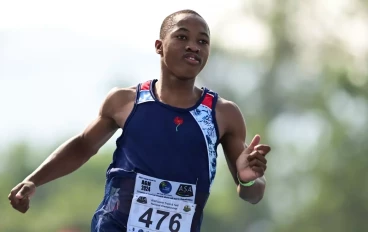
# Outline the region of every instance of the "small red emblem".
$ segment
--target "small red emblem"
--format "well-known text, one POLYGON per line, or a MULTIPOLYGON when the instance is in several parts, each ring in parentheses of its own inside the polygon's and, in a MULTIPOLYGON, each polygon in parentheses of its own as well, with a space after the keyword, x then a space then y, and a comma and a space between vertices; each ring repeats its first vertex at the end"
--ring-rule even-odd
POLYGON ((177 126, 176 127, 176 131, 178 131, 178 127, 182 124, 184 123, 182 122, 184 122, 182 118, 177 116, 177 117, 174 118, 174 122, 177 126))

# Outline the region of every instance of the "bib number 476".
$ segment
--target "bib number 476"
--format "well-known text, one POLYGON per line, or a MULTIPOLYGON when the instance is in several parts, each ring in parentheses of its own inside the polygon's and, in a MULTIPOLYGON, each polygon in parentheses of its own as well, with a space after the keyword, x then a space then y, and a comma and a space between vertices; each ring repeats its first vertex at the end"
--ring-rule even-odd
MULTIPOLYGON (((177 219, 182 219, 182 215, 178 213, 174 213, 170 218, 169 224, 169 228, 170 232, 179 232, 180 228, 180 221, 177 219)), ((140 216, 138 221, 144 223, 145 225, 145 227, 149 228, 153 223, 152 218, 153 212, 153 208, 150 208, 146 211, 140 216)), ((158 230, 160 230, 161 225, 164 220, 170 215, 170 212, 168 212, 160 210, 156 210, 156 214, 162 215, 162 216, 158 221, 155 229, 158 230)))

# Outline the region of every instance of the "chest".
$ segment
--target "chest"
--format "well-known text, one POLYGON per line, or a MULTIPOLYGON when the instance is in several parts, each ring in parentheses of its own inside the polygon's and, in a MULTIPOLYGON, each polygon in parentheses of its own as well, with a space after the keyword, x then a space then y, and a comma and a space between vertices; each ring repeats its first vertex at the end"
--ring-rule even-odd
MULTIPOLYGON (((160 127, 160 132, 163 127, 167 129, 166 130, 171 132, 173 125, 175 128, 175 132, 178 132, 180 127, 180 133, 175 133, 175 137, 183 137, 189 136, 190 129, 192 129, 194 125, 198 124, 193 118, 189 112, 181 113, 169 113, 169 116, 165 113, 152 114, 149 110, 145 109, 143 116, 140 114, 134 117, 140 117, 136 120, 133 121, 139 122, 143 122, 147 121, 149 123, 145 129, 155 129, 154 127, 160 127), (152 124, 152 122, 156 122, 156 125, 152 124)), ((124 126, 131 115, 134 108, 134 103, 133 101, 129 104, 128 104, 123 108, 113 117, 120 128, 124 128, 124 126)), ((214 122, 218 126, 219 139, 221 139, 225 133, 226 129, 226 124, 227 120, 224 116, 220 111, 216 109, 214 122)))
POLYGON ((119 160, 127 160, 134 166, 136 170, 158 178, 176 180, 188 183, 197 183, 199 188, 206 192, 211 179, 208 171, 215 169, 216 159, 217 155, 216 150, 217 139, 215 126, 214 126, 211 113, 198 111, 175 111, 152 102, 137 106, 132 113, 127 119, 124 129, 124 137, 118 141, 118 154, 119 160))
MULTIPOLYGON (((125 129, 131 139, 139 140, 146 144, 147 143, 162 148, 169 148, 169 147, 191 151, 191 147, 196 148, 203 146, 206 142, 206 138, 203 129, 203 125, 195 118, 191 112, 180 112, 174 111, 158 106, 153 103, 151 104, 148 103, 137 107, 130 118, 126 119, 127 126, 125 129)), ((203 115, 204 118, 207 115, 203 115)), ((209 131, 205 131, 207 134, 209 131)))

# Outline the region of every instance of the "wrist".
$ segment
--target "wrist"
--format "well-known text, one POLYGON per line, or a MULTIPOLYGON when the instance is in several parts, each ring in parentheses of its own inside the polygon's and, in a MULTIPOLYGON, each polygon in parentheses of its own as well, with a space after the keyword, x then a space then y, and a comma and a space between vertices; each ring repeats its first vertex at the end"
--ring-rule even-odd
POLYGON ((33 183, 37 188, 38 186, 38 182, 34 176, 32 175, 31 175, 27 177, 22 181, 24 182, 28 182, 33 183))
POLYGON ((255 181, 255 180, 245 182, 240 179, 239 176, 238 171, 237 173, 237 177, 238 181, 241 186, 249 187, 253 185, 254 185, 255 181))

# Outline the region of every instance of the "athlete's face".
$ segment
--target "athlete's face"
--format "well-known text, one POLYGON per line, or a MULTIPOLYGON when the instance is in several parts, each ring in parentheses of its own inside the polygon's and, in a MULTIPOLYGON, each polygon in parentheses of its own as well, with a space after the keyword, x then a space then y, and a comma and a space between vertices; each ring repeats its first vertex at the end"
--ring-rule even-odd
POLYGON ((174 26, 167 32, 166 37, 162 40, 156 40, 156 50, 161 56, 161 62, 164 68, 165 68, 175 76, 181 79, 194 79, 204 67, 208 59, 210 47, 209 29, 206 23, 201 17, 191 14, 178 14, 173 19, 174 26))

